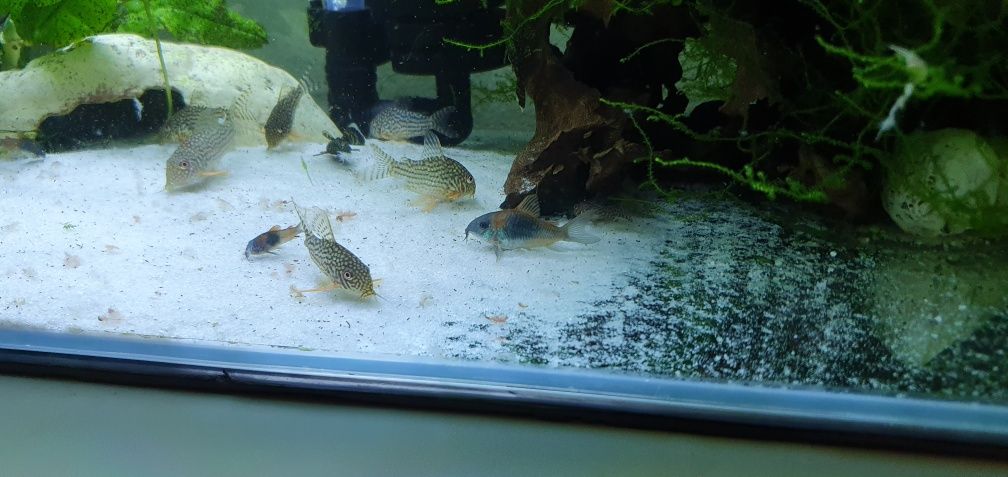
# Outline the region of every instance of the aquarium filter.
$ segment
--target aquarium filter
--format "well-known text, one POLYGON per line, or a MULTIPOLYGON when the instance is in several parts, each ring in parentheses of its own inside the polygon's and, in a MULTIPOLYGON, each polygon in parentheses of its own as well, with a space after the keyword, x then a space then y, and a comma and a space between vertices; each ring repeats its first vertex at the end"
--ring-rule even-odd
POLYGON ((456 107, 451 123, 459 134, 457 138, 441 138, 446 144, 453 145, 465 139, 472 129, 470 73, 503 67, 506 63, 503 45, 480 52, 445 43, 446 38, 473 44, 489 43, 502 35, 501 23, 504 13, 502 0, 468 0, 441 5, 435 3, 394 0, 310 0, 308 9, 309 38, 312 44, 326 49, 326 75, 331 118, 339 124, 357 123, 366 128, 370 110, 379 100, 377 92, 377 66, 389 60, 394 71, 401 74, 435 76, 437 98, 407 98, 410 106, 429 113, 449 105, 456 107))

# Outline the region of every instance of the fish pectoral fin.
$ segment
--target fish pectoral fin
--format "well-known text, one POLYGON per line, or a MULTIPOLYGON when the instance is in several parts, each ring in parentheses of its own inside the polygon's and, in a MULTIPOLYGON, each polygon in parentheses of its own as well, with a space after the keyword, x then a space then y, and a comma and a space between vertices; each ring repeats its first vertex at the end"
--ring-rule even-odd
POLYGON ((375 287, 380 286, 383 281, 383 279, 379 278, 374 278, 376 279, 372 279, 372 287, 375 287))
POLYGON ((210 177, 227 175, 227 171, 221 170, 213 170, 211 171, 206 171, 198 173, 199 176, 204 177, 210 177))
POLYGON ((297 292, 302 293, 327 292, 336 290, 342 288, 338 283, 330 283, 325 285, 311 289, 297 290, 297 292))
POLYGON ((420 207, 423 212, 428 213, 432 211, 436 207, 440 201, 439 197, 431 195, 425 195, 416 200, 416 204, 420 207))

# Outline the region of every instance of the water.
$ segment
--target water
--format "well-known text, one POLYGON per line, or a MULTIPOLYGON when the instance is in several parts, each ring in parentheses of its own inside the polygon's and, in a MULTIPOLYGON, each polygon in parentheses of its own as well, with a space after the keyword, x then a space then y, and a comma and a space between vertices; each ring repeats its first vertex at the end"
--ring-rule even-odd
MULTIPOLYGON (((370 161, 370 146, 358 147, 338 160, 316 155, 326 149, 322 131, 332 131, 325 50, 309 45, 303 4, 267 10, 261 2, 232 2, 238 12, 262 22, 271 37, 271 45, 248 52, 283 70, 250 87, 244 98, 231 80, 217 82, 200 66, 187 74, 170 46, 165 48, 179 92, 192 104, 228 107, 241 99, 260 124, 283 89, 301 83, 308 91, 295 116, 294 135, 276 149, 267 150, 255 126, 222 158, 227 173, 192 191, 166 194, 163 164, 177 146, 158 143, 150 133, 110 139, 109 127, 81 147, 50 149, 44 159, 7 147, 8 160, 0 162, 0 327, 125 336, 304 352, 502 362, 520 366, 579 367, 667 379, 680 378, 1008 403, 1008 246, 999 236, 920 237, 903 232, 883 214, 875 195, 873 212, 849 221, 836 210, 767 199, 719 176, 684 174, 673 199, 637 187, 645 178, 640 167, 627 169, 617 196, 632 199, 619 215, 590 225, 601 242, 502 251, 462 233, 474 217, 499 209, 512 163, 537 132, 533 100, 524 111, 513 102, 514 74, 506 68, 473 74, 473 133, 444 152, 472 172, 477 188, 473 200, 438 205, 428 214, 400 181, 362 181, 353 165, 370 161), (242 255, 247 241, 277 224, 282 228, 298 223, 293 205, 318 206, 331 213, 336 240, 369 265, 380 298, 361 301, 351 292, 300 293, 325 284, 328 279, 310 259, 301 237, 264 256, 248 260, 242 255)), ((435 97, 442 88, 431 76, 397 75, 387 63, 377 67, 375 91, 380 98, 435 97)), ((542 181, 583 181, 577 146, 550 168, 542 181)), ((593 153, 609 154, 602 135, 559 131, 551 148, 575 144, 593 153)), ((369 140, 394 157, 422 158, 423 145, 369 140)), ((564 186, 540 195, 545 209, 566 209, 564 186)), ((831 167, 814 153, 789 151, 802 157, 802 168, 831 167)), ((361 2, 323 2, 324 11, 360 11, 361 2)), ((676 95, 665 93, 657 105, 669 111, 676 95)), ((689 137, 672 140, 692 155, 689 137)), ((642 131, 653 134, 654 122, 643 122, 642 131)), ((17 95, 6 97, 8 109, 17 104, 17 95)), ((0 84, 18 73, 0 72, 0 84)), ((550 219, 559 225, 568 220, 559 214, 550 219)))

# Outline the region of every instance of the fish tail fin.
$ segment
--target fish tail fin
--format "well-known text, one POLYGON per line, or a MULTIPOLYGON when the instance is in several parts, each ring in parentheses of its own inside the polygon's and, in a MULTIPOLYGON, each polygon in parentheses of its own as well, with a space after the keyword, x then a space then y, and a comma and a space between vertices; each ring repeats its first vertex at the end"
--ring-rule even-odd
POLYGON ((449 138, 455 138, 459 137, 459 133, 455 129, 451 123, 451 119, 457 109, 453 106, 448 106, 446 107, 434 112, 430 117, 431 125, 431 129, 449 138))
POLYGON ((567 222, 567 223, 560 228, 565 232, 565 240, 585 244, 590 244, 598 242, 600 238, 588 232, 587 228, 591 219, 591 213, 584 213, 567 222))
POLYGON ((368 180, 375 180, 387 177, 391 174, 395 162, 393 158, 372 143, 371 147, 373 160, 369 163, 358 166, 357 175, 363 179, 368 180))

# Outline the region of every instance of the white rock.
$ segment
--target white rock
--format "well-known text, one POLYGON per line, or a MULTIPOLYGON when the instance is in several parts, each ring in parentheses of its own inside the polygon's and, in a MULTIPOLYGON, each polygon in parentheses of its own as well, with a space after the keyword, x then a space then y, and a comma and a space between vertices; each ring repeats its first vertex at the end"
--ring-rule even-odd
POLYGON ((1005 180, 1008 165, 983 138, 968 130, 946 129, 925 133, 916 133, 906 137, 904 147, 886 162, 887 172, 882 193, 883 207, 904 231, 923 236, 948 235, 971 231, 993 234, 1004 233, 1008 223, 1004 218, 1008 204, 999 203, 999 197, 1008 186, 1005 180))
MULTIPOLYGON (((132 34, 109 34, 94 36, 32 61, 22 69, 0 72, 0 130, 0 138, 34 133, 45 118, 68 114, 79 105, 112 102, 139 97, 148 89, 164 89, 155 42, 132 34)), ((217 47, 161 42, 170 86, 179 91, 187 104, 229 108, 245 92, 244 105, 248 112, 262 128, 283 89, 297 87, 298 81, 285 71, 241 52, 217 47)), ((323 131, 340 138, 342 136, 324 111, 306 94, 299 104, 292 129, 292 140, 324 142, 323 131)), ((265 138, 260 130, 239 137, 242 145, 265 144, 265 138)))

